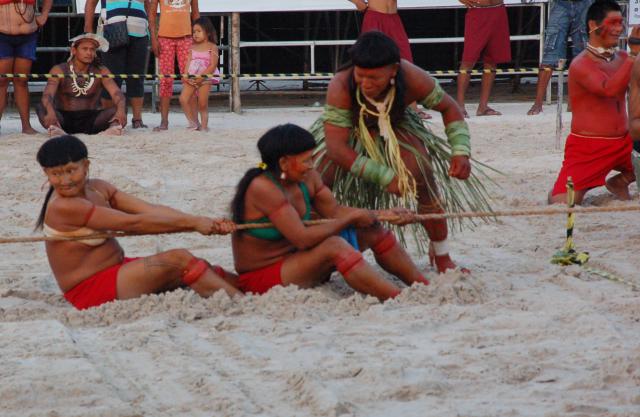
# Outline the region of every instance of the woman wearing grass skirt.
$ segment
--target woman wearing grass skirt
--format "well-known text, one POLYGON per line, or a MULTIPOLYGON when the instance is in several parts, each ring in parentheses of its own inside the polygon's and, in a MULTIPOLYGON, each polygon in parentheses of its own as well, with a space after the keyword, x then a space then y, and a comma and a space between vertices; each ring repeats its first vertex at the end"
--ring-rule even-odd
MULTIPOLYGON (((310 128, 318 144, 315 153, 315 159, 326 184, 332 187, 336 195, 343 204, 374 209, 386 208, 402 204, 421 213, 439 213, 444 211, 479 210, 489 209, 484 188, 478 179, 471 174, 469 130, 460 108, 425 71, 405 60, 401 60, 398 48, 390 38, 380 32, 369 32, 361 35, 351 50, 351 62, 338 72, 329 85, 324 115, 310 128), (434 135, 409 106, 413 101, 442 113, 447 141, 434 135)), ((429 252, 431 264, 441 273, 457 267, 450 257, 447 241, 448 229, 446 219, 423 221, 422 228, 413 229, 420 234, 426 232, 430 241, 429 252)), ((417 242, 420 248, 422 241, 418 235, 417 242)))

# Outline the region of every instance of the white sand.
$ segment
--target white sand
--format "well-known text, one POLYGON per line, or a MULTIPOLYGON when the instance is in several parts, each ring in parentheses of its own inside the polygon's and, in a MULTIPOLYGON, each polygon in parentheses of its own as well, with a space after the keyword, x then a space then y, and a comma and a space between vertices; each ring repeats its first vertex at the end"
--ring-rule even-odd
MULTIPOLYGON (((220 293, 205 301, 188 290, 112 304, 78 313, 64 301, 50 273, 42 244, 0 245, 0 417, 47 416, 574 416, 640 416, 640 293, 577 268, 550 265, 550 256, 563 245, 565 216, 508 218, 452 236, 453 257, 474 271, 469 279, 453 273, 437 277, 424 258, 417 260, 434 284, 405 290, 399 299, 383 304, 353 293, 337 275, 329 285, 313 290, 275 289, 265 296, 231 300, 220 293)), ((201 214, 225 217, 239 175, 257 162, 255 141, 267 127, 290 120, 306 127, 320 114, 318 109, 285 109, 248 110, 244 115, 211 113, 212 134, 185 132, 181 114, 172 115, 173 130, 159 134, 131 131, 124 137, 85 137, 92 157, 91 173, 143 198, 201 214)), ((474 156, 507 174, 493 176, 501 187, 490 187, 497 210, 543 206, 563 156, 554 149, 555 111, 551 106, 539 117, 524 117, 528 104, 497 104, 505 116, 471 119, 474 156)), ((45 136, 20 136, 15 114, 4 116, 0 141, 0 235, 29 236, 45 193, 40 188, 44 179, 34 157, 45 136)), ((637 212, 577 216, 576 246, 591 253, 593 265, 638 282, 640 237, 637 212)), ((182 235, 122 239, 128 254, 138 256, 183 246, 214 262, 232 267, 229 238, 182 235)), ((587 198, 588 205, 638 204, 616 202, 601 188, 587 198)), ((144 116, 151 127, 158 122, 157 114, 144 116)))

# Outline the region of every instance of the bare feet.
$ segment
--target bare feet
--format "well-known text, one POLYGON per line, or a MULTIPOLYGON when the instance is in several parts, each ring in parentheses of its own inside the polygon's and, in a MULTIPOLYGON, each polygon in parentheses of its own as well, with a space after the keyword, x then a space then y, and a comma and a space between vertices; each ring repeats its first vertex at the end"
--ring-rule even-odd
POLYGON ((486 109, 480 109, 479 107, 476 113, 477 116, 497 116, 502 115, 502 113, 493 109, 489 107, 484 108, 486 109))
POLYGON ((120 136, 122 135, 124 131, 124 127, 116 124, 111 126, 99 134, 104 135, 120 136))
POLYGON ((204 132, 208 132, 211 130, 207 127, 202 127, 201 125, 198 129, 198 131, 204 132))
POLYGON ((168 122, 160 122, 162 123, 158 126, 153 128, 153 132, 157 132, 164 131, 168 130, 168 122))
POLYGON ((527 115, 536 115, 541 113, 542 111, 543 113, 543 106, 540 104, 538 104, 534 103, 527 113, 527 115))
POLYGON ((429 250, 429 260, 431 266, 435 266, 438 273, 440 274, 444 273, 449 269, 453 270, 458 269, 465 274, 469 274, 472 272, 468 269, 463 267, 458 267, 451 259, 449 254, 441 255, 436 255, 432 245, 430 243, 429 250))
POLYGON ((66 132, 61 128, 55 125, 51 125, 47 130, 49 137, 54 137, 59 136, 66 135, 66 132))
POLYGON ((621 200, 630 200, 631 198, 628 188, 628 185, 633 182, 633 180, 629 181, 625 179, 623 173, 615 175, 607 180, 605 185, 608 191, 615 195, 615 196, 621 200))
POLYGON ((40 133, 30 126, 23 126, 22 129, 22 134, 33 135, 40 133))
POLYGON ((132 127, 133 129, 148 128, 148 126, 143 123, 142 119, 132 119, 132 127))

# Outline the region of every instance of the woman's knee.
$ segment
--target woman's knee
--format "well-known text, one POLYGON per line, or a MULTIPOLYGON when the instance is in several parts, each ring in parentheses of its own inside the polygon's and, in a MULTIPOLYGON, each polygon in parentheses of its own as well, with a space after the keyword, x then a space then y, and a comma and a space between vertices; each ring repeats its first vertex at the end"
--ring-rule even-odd
POLYGON ((318 247, 325 255, 329 259, 333 259, 343 252, 348 251, 355 251, 355 249, 343 238, 339 236, 330 236, 321 243, 318 247))
POLYGON ((159 254, 163 261, 169 265, 174 266, 183 270, 195 256, 189 251, 185 249, 173 249, 159 254))

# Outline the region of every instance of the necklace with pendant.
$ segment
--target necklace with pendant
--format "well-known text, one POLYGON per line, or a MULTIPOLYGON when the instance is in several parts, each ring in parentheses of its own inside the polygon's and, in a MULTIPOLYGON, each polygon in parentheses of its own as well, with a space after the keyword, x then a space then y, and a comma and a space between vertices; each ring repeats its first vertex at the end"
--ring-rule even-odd
POLYGON ((69 67, 72 74, 71 80, 73 93, 75 93, 75 97, 86 96, 93 85, 95 81, 95 77, 90 76, 88 82, 85 77, 77 77, 72 63, 70 63, 69 67), (78 78, 84 78, 84 83, 81 87, 78 82, 78 78))

